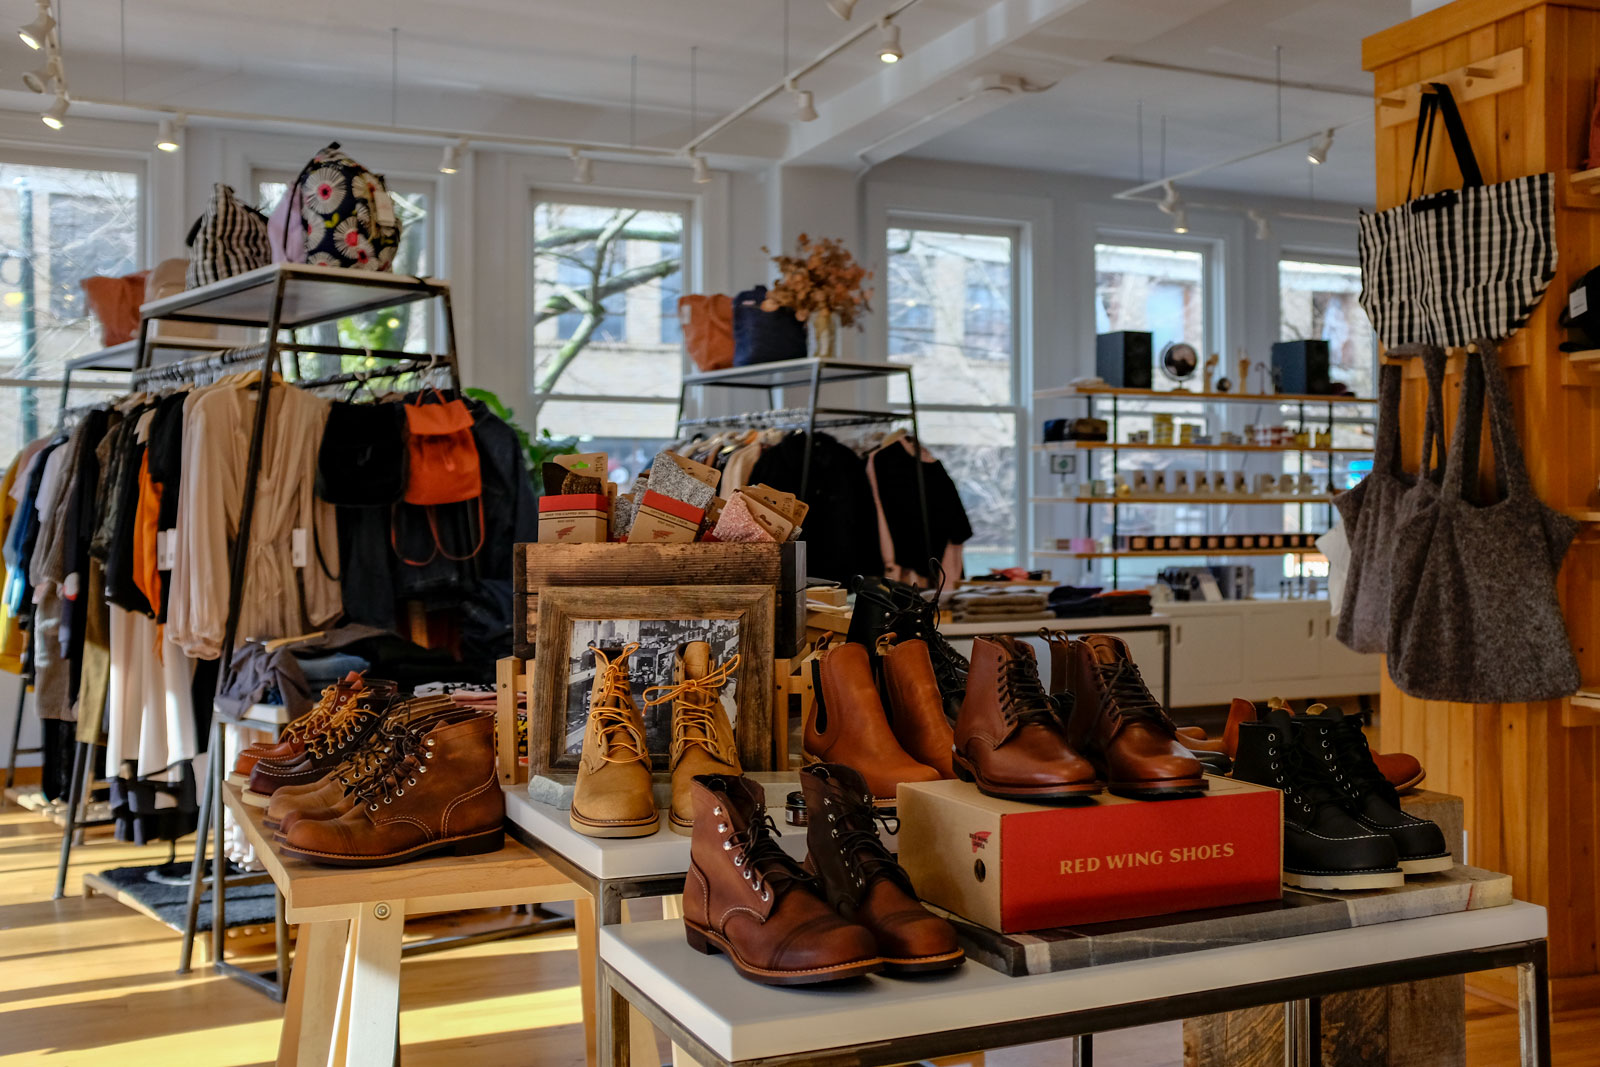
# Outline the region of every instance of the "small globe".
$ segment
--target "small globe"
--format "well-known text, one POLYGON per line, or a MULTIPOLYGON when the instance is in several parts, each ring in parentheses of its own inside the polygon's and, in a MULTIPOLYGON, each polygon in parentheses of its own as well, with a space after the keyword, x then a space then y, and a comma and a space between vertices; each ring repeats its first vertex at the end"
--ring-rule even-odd
POLYGON ((1197 351, 1192 345, 1182 342, 1170 342, 1163 348, 1161 356, 1163 369, 1167 375, 1177 381, 1183 381, 1194 375, 1199 366, 1200 361, 1197 351))

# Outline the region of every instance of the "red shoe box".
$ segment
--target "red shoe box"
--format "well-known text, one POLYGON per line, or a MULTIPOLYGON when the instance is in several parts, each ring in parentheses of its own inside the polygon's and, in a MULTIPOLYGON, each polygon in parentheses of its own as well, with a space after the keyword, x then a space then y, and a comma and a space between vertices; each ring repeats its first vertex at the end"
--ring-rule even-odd
POLYGON ((923 900, 989 929, 1010 933, 1117 920, 1280 899, 1281 893, 1282 834, 1281 795, 1276 789, 1210 776, 1208 794, 1167 800, 1134 800, 1107 794, 1073 804, 1045 805, 1000 800, 980 794, 975 785, 958 781, 901 784, 898 791, 899 859, 923 900))

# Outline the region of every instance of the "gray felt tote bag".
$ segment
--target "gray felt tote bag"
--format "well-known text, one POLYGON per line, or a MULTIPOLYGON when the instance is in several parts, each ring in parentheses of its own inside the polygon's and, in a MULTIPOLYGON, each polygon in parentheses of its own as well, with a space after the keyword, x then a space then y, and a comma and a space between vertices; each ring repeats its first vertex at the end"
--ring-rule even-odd
POLYGON ((1433 492, 1443 477, 1443 414, 1442 385, 1445 363, 1444 351, 1431 347, 1422 352, 1427 388, 1421 474, 1412 476, 1402 469, 1400 451, 1400 407, 1403 370, 1399 364, 1389 363, 1380 368, 1377 436, 1372 471, 1355 486, 1333 498, 1345 526, 1350 555, 1336 631, 1340 641, 1358 653, 1388 653, 1391 561, 1395 532, 1408 496, 1421 481, 1433 492))
POLYGON ((1417 508, 1398 525, 1391 571, 1390 676, 1402 692, 1423 699, 1478 703, 1527 702, 1562 698, 1577 691, 1581 679, 1558 602, 1554 581, 1579 524, 1545 505, 1534 495, 1521 452, 1503 373, 1494 343, 1481 339, 1468 349, 1459 412, 1435 506, 1417 508), (1486 399, 1498 500, 1481 504, 1467 498, 1476 481, 1486 399))

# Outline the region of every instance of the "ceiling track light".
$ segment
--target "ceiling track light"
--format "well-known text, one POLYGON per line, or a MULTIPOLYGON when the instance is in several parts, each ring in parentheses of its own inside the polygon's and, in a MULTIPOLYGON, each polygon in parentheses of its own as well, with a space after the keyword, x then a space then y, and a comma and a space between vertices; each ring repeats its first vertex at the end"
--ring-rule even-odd
POLYGON ((45 46, 49 36, 56 26, 56 20, 51 14, 48 0, 37 0, 37 14, 33 21, 19 28, 18 35, 25 45, 32 50, 39 50, 45 46))
POLYGON ((173 118, 162 118, 159 123, 155 147, 162 152, 175 153, 181 149, 180 133, 185 123, 185 118, 181 114, 173 118))
POLYGON ((706 160, 697 154, 690 155, 694 183, 705 184, 713 180, 706 160))
POLYGON ((787 84, 787 89, 794 96, 796 107, 796 118, 802 122, 808 122, 815 121, 818 117, 814 104, 814 98, 811 91, 799 88, 795 81, 791 79, 787 84))
POLYGON ((593 160, 575 147, 569 150, 569 156, 574 166, 574 172, 573 181, 578 184, 587 185, 593 183, 593 160))
POLYGON ((827 6, 836 16, 845 21, 850 21, 855 6, 858 0, 827 0, 827 6))
POLYGON ((468 147, 468 142, 463 138, 445 145, 439 166, 440 173, 449 174, 454 174, 459 171, 462 157, 468 147))
POLYGON ((63 78, 63 65, 60 55, 50 55, 46 62, 36 69, 22 74, 22 80, 25 86, 34 93, 43 94, 50 90, 52 83, 59 83, 63 78))
POLYGON ((44 112, 41 116, 43 123, 53 130, 63 129, 65 117, 69 108, 70 104, 64 85, 59 83, 54 103, 51 108, 44 112))
POLYGON ((900 44, 900 33, 899 26, 888 17, 884 17, 880 22, 880 38, 878 50, 878 57, 882 63, 891 64, 898 62, 903 56, 900 44))
POLYGON ((1329 128, 1311 142, 1307 154, 1308 162, 1314 165, 1319 165, 1325 162, 1332 145, 1335 132, 1334 128, 1329 128))
POLYGON ((1179 206, 1173 214, 1173 232, 1180 235, 1189 233, 1189 227, 1186 208, 1179 206))

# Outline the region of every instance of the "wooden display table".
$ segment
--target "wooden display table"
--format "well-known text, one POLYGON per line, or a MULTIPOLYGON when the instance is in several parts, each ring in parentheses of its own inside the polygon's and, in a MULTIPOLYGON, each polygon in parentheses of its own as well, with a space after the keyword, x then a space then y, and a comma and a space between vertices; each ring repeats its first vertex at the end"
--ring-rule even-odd
POLYGON ((508 837, 506 847, 496 854, 465 858, 442 857, 382 868, 356 869, 321 867, 284 856, 261 820, 262 810, 243 803, 238 787, 224 785, 224 799, 284 898, 286 919, 302 926, 290 979, 277 1061, 281 1065, 391 1064, 394 1060, 398 1035, 398 1001, 402 940, 405 916, 575 899, 582 894, 577 887, 529 850, 508 837))

